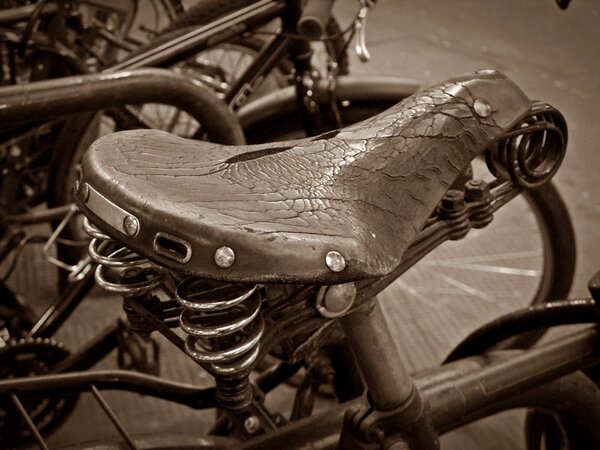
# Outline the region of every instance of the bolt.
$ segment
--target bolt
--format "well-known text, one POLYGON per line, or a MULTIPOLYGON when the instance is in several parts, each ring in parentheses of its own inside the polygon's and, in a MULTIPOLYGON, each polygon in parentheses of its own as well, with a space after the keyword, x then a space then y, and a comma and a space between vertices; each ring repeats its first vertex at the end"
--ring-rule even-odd
POLYGON ((247 418, 246 418, 244 422, 244 426, 245 430, 248 434, 254 434, 259 430, 260 426, 260 420, 255 416, 251 416, 247 418))
POLYGON ((330 270, 337 273, 342 271, 346 268, 346 263, 344 258, 339 252, 335 251, 331 251, 327 253, 325 260, 326 264, 330 270))
POLYGON ((235 255, 234 250, 227 246, 222 246, 216 250, 214 256, 214 260, 218 267, 225 269, 230 267, 234 264, 235 260, 235 255))
POLYGON ((464 193, 461 191, 452 189, 448 190, 442 199, 441 204, 442 209, 447 211, 451 211, 456 210, 461 208, 465 206, 464 193))
POLYGON ((480 200, 485 198, 489 192, 488 185, 482 180, 469 180, 465 185, 465 198, 469 201, 475 201, 480 200))
POLYGON ((138 234, 140 226, 138 219, 134 215, 129 215, 124 218, 123 223, 123 229, 126 235, 130 237, 134 237, 138 234))

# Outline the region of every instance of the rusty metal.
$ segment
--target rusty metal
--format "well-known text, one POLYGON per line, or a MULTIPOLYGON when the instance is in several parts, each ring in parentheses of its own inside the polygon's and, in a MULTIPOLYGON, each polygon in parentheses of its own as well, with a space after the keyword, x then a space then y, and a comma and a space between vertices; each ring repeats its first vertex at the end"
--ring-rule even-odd
POLYGON ((244 143, 243 132, 237 123, 233 114, 210 90, 200 83, 188 77, 163 69, 140 69, 106 74, 84 75, 29 83, 24 85, 9 86, 0 88, 0 121, 3 125, 89 111, 97 111, 107 108, 134 104, 151 103, 161 103, 177 107, 185 111, 209 130, 214 126, 221 128, 229 128, 229 138, 224 143, 244 143))

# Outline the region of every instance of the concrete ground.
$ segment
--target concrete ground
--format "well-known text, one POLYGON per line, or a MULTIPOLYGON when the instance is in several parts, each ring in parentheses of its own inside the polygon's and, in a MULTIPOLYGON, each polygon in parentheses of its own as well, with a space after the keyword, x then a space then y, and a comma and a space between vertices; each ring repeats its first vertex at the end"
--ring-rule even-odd
MULTIPOLYGON (((600 155, 594 147, 600 140, 599 114, 600 102, 600 6, 592 0, 574 0, 567 11, 559 11, 552 0, 507 0, 499 1, 457 0, 445 2, 431 0, 407 1, 379 0, 367 20, 367 43, 374 59, 365 65, 353 58, 351 72, 355 74, 394 75, 418 80, 425 86, 459 74, 491 67, 502 71, 514 80, 529 96, 552 104, 564 114, 569 124, 569 146, 566 158, 555 180, 567 203, 576 230, 578 257, 572 296, 586 296, 586 282, 600 267, 600 192, 599 183, 600 155)), ((409 273, 382 296, 387 319, 408 368, 415 371, 437 364, 457 342, 476 326, 520 304, 518 294, 530 288, 523 274, 531 271, 527 261, 507 261, 517 275, 506 279, 498 291, 482 274, 466 276, 452 271, 443 271, 441 262, 456 261, 462 250, 449 246, 440 256, 426 263, 424 272, 409 273), (435 291, 428 290, 434 272, 442 285, 435 291), (496 298, 497 294, 516 300, 500 304, 496 298)), ((199 414, 161 402, 150 403, 139 396, 110 395, 119 416, 131 424, 133 433, 165 431, 180 432, 205 429, 212 414, 199 414)), ((524 449, 522 438, 522 412, 509 412, 445 436, 442 441, 445 449, 524 449)), ((114 317, 119 307, 118 300, 97 294, 70 318, 70 325, 57 336, 73 349, 114 317)), ((59 430, 50 440, 53 448, 85 439, 108 436, 110 428, 90 398, 84 397, 70 427, 59 430)), ((210 379, 199 376, 194 366, 176 356, 165 347, 165 377, 210 384, 210 379)), ((504 231, 517 246, 525 245, 533 239, 526 232, 513 233, 509 225, 521 220, 521 210, 516 207, 505 217, 500 219, 499 234, 504 231)), ((352 0, 338 0, 335 12, 342 25, 350 23, 358 4, 352 0)), ((484 233, 468 241, 474 258, 481 258, 477 249, 486 254, 493 250, 484 233)), ((114 367, 114 359, 109 359, 102 367, 114 367)), ((47 268, 36 266, 37 275, 47 268)), ((277 402, 286 401, 284 393, 277 402)))

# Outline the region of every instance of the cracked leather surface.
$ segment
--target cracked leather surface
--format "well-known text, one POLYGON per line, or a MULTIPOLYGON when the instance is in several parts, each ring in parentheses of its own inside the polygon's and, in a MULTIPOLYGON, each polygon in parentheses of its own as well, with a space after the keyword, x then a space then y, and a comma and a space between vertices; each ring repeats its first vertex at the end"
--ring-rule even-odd
POLYGON ((276 281, 332 283, 385 275, 397 266, 404 251, 457 176, 473 158, 495 142, 530 110, 530 102, 514 83, 497 71, 481 71, 476 74, 456 78, 415 94, 392 108, 365 121, 319 137, 281 143, 250 146, 225 146, 187 140, 160 131, 144 130, 116 133, 97 140, 84 157, 82 185, 87 183, 104 196, 140 220, 140 233, 134 238, 129 238, 100 220, 101 213, 88 209, 82 193, 78 193, 78 204, 94 223, 110 235, 152 260, 173 269, 217 279, 255 282, 276 281), (165 232, 189 243, 193 252, 190 261, 183 265, 152 251, 152 243, 156 232, 165 232), (235 253, 235 261, 229 269, 218 268, 212 256, 220 246, 229 246, 235 253), (326 266, 325 257, 329 251, 338 251, 346 261, 345 269, 335 274, 326 266), (489 117, 479 117, 472 106, 476 99, 486 100, 492 107, 489 117))

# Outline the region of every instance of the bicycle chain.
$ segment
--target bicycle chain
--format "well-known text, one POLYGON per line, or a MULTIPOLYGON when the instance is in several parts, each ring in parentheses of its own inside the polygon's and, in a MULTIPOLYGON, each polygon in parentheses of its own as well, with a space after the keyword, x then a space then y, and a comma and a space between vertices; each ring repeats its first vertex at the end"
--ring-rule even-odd
MULTIPOLYGON (((0 379, 4 379, 37 375, 42 375, 48 372, 52 366, 67 357, 70 353, 63 344, 51 339, 33 338, 13 339, 6 341, 4 346, 0 348, 0 379)), ((42 435, 47 435, 64 422, 75 407, 78 396, 60 398, 19 398, 35 425, 42 435)), ((10 448, 25 445, 31 442, 31 432, 25 425, 23 420, 15 410, 13 405, 8 398, 0 398, 0 448, 10 448)))

